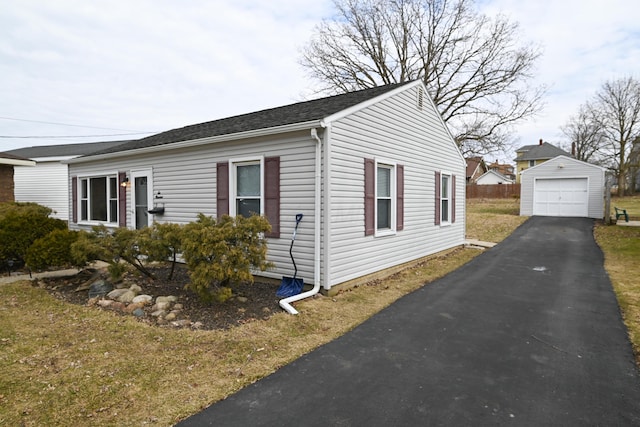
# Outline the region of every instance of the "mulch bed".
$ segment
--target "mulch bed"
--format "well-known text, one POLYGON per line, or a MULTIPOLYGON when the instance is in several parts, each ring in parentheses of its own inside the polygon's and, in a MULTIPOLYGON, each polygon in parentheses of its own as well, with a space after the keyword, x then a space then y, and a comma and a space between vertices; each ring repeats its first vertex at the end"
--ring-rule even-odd
MULTIPOLYGON (((142 288, 142 293, 153 297, 174 295, 183 306, 182 312, 180 317, 188 319, 193 323, 200 322, 199 329, 225 329, 251 321, 267 319, 273 314, 281 311, 275 294, 279 284, 260 282, 237 284, 232 286, 233 297, 223 303, 206 303, 200 300, 194 292, 185 289, 184 285, 189 282, 187 271, 183 265, 178 265, 172 279, 168 280, 169 268, 165 267, 156 267, 152 270, 157 280, 152 280, 137 274, 127 274, 119 287, 128 287, 135 283, 142 288)), ((63 278, 44 278, 34 281, 34 285, 46 289, 50 294, 59 299, 73 304, 87 305, 89 301, 88 290, 79 291, 75 290, 90 278, 93 272, 85 270, 75 276, 63 278)), ((145 317, 140 320, 152 323, 151 319, 145 317)), ((107 278, 106 272, 101 278, 107 278)))

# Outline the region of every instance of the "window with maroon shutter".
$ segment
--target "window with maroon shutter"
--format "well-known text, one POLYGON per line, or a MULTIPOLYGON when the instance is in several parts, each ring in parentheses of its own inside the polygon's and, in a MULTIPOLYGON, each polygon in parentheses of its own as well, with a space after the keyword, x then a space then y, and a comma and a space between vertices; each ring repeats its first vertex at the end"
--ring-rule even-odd
POLYGON ((404 165, 397 165, 397 183, 396 206, 396 230, 399 231, 403 230, 404 226, 404 165))
POLYGON ((216 164, 217 170, 217 180, 216 184, 217 196, 216 204, 217 218, 220 219, 224 215, 229 215, 229 162, 222 162, 216 164))
MULTIPOLYGON (((126 227, 126 186, 118 185, 118 211, 119 227, 126 227)), ((119 172, 118 179, 117 183, 121 183, 125 181, 126 176, 126 172, 119 172)))
POLYGON ((78 179, 74 176, 72 179, 72 222, 77 224, 78 220, 78 192, 77 183, 78 179))
POLYGON ((264 214, 271 226, 271 232, 264 235, 267 237, 276 238, 280 238, 280 157, 268 157, 264 159, 264 183, 265 191, 264 200, 265 204, 264 209, 264 214))
POLYGON ((441 200, 440 196, 441 182, 441 176, 440 172, 436 171, 435 174, 435 189, 434 187, 435 193, 435 218, 434 225, 440 225, 441 219, 441 200))
POLYGON ((456 218, 456 214, 455 216, 456 208, 456 177, 455 175, 451 175, 451 222, 455 224, 456 218))
POLYGON ((375 231, 375 163, 374 159, 364 159, 364 209, 365 235, 373 235, 375 231))

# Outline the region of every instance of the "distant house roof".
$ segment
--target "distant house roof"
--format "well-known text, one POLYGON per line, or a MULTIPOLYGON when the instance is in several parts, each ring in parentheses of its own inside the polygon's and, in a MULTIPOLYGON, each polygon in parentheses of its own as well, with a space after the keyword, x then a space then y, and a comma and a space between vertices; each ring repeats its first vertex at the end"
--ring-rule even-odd
POLYGON ((54 145, 26 147, 8 151, 7 153, 27 158, 66 157, 78 156, 90 154, 94 152, 112 148, 129 141, 109 141, 105 142, 81 143, 70 144, 54 145))
POLYGON ((513 181, 514 180, 502 174, 495 170, 489 170, 481 176, 479 177, 477 181, 480 182, 490 175, 494 176, 500 180, 504 181, 507 183, 512 183, 513 181))
POLYGON ((19 166, 34 166, 35 162, 26 158, 7 152, 0 152, 0 164, 6 165, 19 166))
POLYGON ((519 148, 516 152, 518 155, 515 161, 542 160, 546 160, 562 155, 570 157, 570 153, 567 152, 549 143, 545 142, 544 143, 535 145, 529 145, 519 148))
POLYGON ((127 142, 119 146, 103 149, 90 155, 99 155, 146 148, 179 142, 232 134, 322 120, 332 115, 391 91, 399 87, 413 82, 395 84, 375 87, 358 91, 302 102, 221 119, 187 126, 163 132, 140 139, 127 142))
MULTIPOLYGON (((483 161, 482 157, 472 157, 470 158, 466 158, 466 174, 467 178, 472 177, 477 170, 479 165, 484 165, 484 161, 483 161)), ((482 172, 486 171, 486 166, 482 168, 482 172)))

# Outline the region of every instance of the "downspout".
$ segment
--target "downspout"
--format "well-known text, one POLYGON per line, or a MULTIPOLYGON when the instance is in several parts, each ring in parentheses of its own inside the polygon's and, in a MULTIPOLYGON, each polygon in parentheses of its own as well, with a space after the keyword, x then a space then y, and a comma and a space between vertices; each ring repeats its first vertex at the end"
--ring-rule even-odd
POLYGON ((320 266, 321 256, 320 258, 321 242, 321 152, 322 142, 318 135, 316 128, 311 128, 311 137, 316 140, 315 159, 315 189, 314 212, 314 285, 311 290, 279 300, 279 305, 290 314, 298 314, 298 311, 290 303, 297 301, 316 295, 320 289, 320 266))

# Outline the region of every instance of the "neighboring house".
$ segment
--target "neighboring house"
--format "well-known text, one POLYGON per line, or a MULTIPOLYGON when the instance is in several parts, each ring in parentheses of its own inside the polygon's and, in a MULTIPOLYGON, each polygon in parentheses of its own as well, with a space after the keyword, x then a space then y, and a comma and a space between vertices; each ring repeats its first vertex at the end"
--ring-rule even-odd
POLYGON ((484 174, 477 179, 476 184, 481 185, 506 184, 510 184, 514 183, 514 181, 493 170, 489 170, 484 174))
POLYGON ((11 202, 15 201, 15 167, 34 167, 35 162, 23 157, 7 152, 0 152, 0 202, 11 202))
POLYGON ((577 217, 604 218, 605 168, 578 160, 567 156, 561 155, 522 172, 521 179, 520 215, 527 216, 533 215, 546 216, 577 217))
POLYGON ((516 150, 517 157, 515 158, 517 172, 516 177, 516 182, 520 184, 520 176, 521 172, 529 168, 540 164, 551 159, 561 155, 571 157, 571 154, 549 143, 545 142, 541 139, 538 145, 530 145, 524 146, 516 150))
POLYGON ((474 184, 479 177, 489 170, 487 166, 482 157, 472 157, 466 159, 466 184, 474 184))
POLYGON ((277 279, 294 273, 288 251, 297 213, 303 214, 293 251, 300 279, 328 290, 342 284, 348 286, 365 276, 463 244, 465 237, 465 161, 421 81, 385 86, 275 108, 171 130, 90 155, 69 160, 69 183, 73 229, 87 229, 96 224, 137 228, 149 225, 153 221, 183 223, 194 221, 199 213, 216 217, 259 212, 270 221, 273 230, 268 235, 268 260, 276 264, 274 269, 261 275, 277 279))
POLYGON ((508 179, 514 182, 516 181, 516 176, 513 165, 507 164, 502 164, 496 161, 488 165, 488 170, 492 170, 497 172, 508 179))
POLYGON ((33 160, 36 167, 16 166, 14 174, 15 188, 15 200, 21 202, 34 202, 49 207, 53 212, 51 216, 68 222, 69 216, 68 165, 62 162, 76 157, 122 144, 124 141, 69 144, 29 147, 12 150, 8 153, 33 160))

